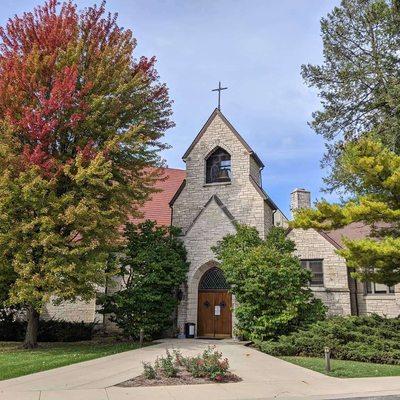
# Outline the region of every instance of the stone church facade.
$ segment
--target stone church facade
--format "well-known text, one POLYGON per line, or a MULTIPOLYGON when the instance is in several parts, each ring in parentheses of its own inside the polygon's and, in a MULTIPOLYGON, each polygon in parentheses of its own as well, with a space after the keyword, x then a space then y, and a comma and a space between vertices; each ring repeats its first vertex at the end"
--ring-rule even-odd
MULTIPOLYGON (((216 267, 215 256, 212 249, 224 236, 235 232, 235 222, 255 226, 263 238, 274 223, 274 217, 277 207, 261 187, 261 171, 264 165, 255 153, 218 109, 216 108, 183 157, 186 164, 186 178, 171 202, 172 212, 172 224, 181 228, 184 234, 183 238, 188 254, 190 265, 187 282, 178 312, 178 325, 182 332, 185 322, 192 322, 201 328, 202 323, 200 314, 205 306, 199 299, 199 284, 201 279, 208 270, 216 267), (224 158, 226 170, 218 169, 218 161, 212 165, 207 165, 215 156, 224 158), (216 170, 214 176, 210 176, 212 167, 216 170)), ((209 313, 219 306, 209 299, 203 302, 208 305, 209 313)), ((221 327, 222 330, 232 333, 232 328, 221 327)), ((224 335, 220 332, 202 332, 208 336, 210 333, 224 335)), ((222 290, 222 288, 207 288, 211 290, 222 290)), ((222 319, 225 310, 220 310, 222 319)), ((227 321, 232 321, 228 314, 227 321)))
MULTIPOLYGON (((160 224, 170 223, 181 228, 190 266, 186 283, 181 289, 181 300, 177 315, 177 325, 182 336, 186 323, 195 324, 195 336, 229 337, 234 334, 234 317, 232 311, 236 302, 229 291, 212 249, 225 235, 235 233, 235 222, 256 227, 261 237, 265 237, 272 225, 287 227, 288 220, 262 187, 261 172, 264 166, 261 160, 220 111, 216 108, 183 156, 187 170, 165 169, 169 179, 160 182, 160 193, 154 195, 144 208, 144 219, 154 219, 160 224)), ((357 238, 368 236, 369 228, 361 224, 352 224, 340 230, 327 232, 296 229, 288 230, 288 237, 296 243, 296 253, 304 267, 312 270, 311 291, 327 305, 329 315, 357 315, 373 313, 394 317, 400 315, 400 287, 389 288, 383 285, 357 282, 350 276, 345 260, 335 252, 342 247, 342 237, 357 238)), ((47 307, 44 314, 45 318, 55 317, 69 320, 105 322, 100 314, 96 313, 95 300, 88 303, 79 302, 47 307)), ((311 207, 310 192, 304 189, 295 189, 291 195, 291 209, 311 207)))

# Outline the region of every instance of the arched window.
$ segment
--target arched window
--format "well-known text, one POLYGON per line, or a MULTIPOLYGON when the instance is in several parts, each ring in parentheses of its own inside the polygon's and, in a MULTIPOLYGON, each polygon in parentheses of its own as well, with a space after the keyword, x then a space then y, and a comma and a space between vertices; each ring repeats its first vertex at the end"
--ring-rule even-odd
POLYGON ((229 153, 223 149, 218 146, 207 159, 206 162, 206 183, 231 182, 231 157, 229 153))
POLYGON ((229 285, 227 282, 223 272, 220 268, 214 267, 205 272, 200 281, 199 286, 199 290, 207 291, 218 290, 224 290, 224 291, 229 289, 229 285))

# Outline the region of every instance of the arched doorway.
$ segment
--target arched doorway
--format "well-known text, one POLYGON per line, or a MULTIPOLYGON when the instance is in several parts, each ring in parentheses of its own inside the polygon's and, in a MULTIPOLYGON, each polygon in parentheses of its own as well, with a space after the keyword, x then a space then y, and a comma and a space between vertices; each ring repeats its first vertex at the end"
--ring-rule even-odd
POLYGON ((222 270, 217 267, 212 267, 204 273, 200 281, 198 291, 198 337, 220 338, 231 337, 232 333, 232 295, 228 291, 229 287, 222 270))

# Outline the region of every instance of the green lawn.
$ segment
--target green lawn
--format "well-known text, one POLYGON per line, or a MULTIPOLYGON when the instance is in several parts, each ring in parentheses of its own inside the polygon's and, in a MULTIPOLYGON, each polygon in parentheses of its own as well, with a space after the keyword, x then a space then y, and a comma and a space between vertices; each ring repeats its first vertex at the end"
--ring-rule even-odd
POLYGON ((335 377, 351 378, 368 377, 396 376, 400 375, 400 365, 377 364, 351 361, 335 360, 331 360, 331 372, 327 374, 324 367, 324 359, 311 357, 296 357, 282 356, 281 359, 306 368, 335 377))
POLYGON ((123 342, 113 343, 81 342, 69 343, 41 343, 39 348, 32 350, 25 350, 21 348, 21 343, 13 342, 0 342, 0 380, 7 379, 55 368, 79 362, 97 358, 138 348, 139 343, 127 343, 123 342))

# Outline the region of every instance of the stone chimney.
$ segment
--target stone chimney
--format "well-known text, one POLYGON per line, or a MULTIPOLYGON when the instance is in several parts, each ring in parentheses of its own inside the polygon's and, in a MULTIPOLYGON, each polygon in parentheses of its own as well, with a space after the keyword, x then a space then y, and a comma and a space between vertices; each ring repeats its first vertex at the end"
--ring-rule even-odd
POLYGON ((292 191, 291 196, 290 208, 292 213, 296 210, 304 208, 311 208, 311 195, 310 191, 304 189, 298 188, 296 188, 296 189, 292 191))

